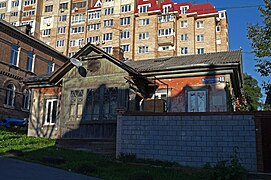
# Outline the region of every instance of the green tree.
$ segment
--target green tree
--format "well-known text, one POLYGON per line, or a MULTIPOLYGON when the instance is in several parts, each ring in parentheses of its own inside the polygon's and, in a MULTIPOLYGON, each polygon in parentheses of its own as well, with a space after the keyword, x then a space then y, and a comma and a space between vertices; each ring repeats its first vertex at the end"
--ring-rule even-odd
POLYGON ((253 52, 258 59, 257 58, 256 70, 262 75, 260 76, 268 77, 269 80, 265 81, 264 80, 263 86, 267 93, 271 90, 270 78, 271 74, 271 59, 270 61, 271 53, 271 0, 264 0, 265 5, 263 6, 265 7, 260 7, 259 10, 263 19, 263 23, 261 25, 259 24, 253 25, 249 25, 248 30, 248 37, 251 41, 251 45, 253 50, 253 52))
POLYGON ((260 99, 262 96, 261 92, 261 88, 258 85, 258 83, 256 79, 255 79, 251 76, 245 73, 244 76, 244 93, 246 101, 247 102, 244 108, 250 111, 255 111, 261 106, 260 99))

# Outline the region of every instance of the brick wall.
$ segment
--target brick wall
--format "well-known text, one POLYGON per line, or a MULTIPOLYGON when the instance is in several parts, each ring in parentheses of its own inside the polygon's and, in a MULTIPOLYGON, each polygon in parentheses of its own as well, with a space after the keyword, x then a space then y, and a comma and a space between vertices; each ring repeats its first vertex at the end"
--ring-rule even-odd
POLYGON ((245 168, 251 171, 257 171, 256 141, 254 115, 250 114, 245 115, 239 114, 232 114, 228 115, 224 113, 200 113, 196 114, 190 113, 181 114, 167 114, 167 115, 163 114, 157 115, 146 115, 142 114, 136 115, 131 114, 118 117, 117 138, 117 156, 121 153, 135 153, 138 158, 155 159, 170 161, 175 161, 184 166, 202 167, 207 163, 214 164, 222 160, 229 160, 233 153, 235 147, 238 147, 239 156, 242 160, 241 162, 245 168))

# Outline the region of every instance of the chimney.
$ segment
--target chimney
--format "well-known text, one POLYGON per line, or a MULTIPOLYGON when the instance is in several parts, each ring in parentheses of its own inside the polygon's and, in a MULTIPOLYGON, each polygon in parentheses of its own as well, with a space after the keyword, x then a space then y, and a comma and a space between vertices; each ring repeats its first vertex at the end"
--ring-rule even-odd
POLYGON ((16 26, 16 28, 28 35, 30 36, 31 34, 31 27, 32 29, 31 25, 27 24, 25 25, 16 26))
POLYGON ((122 48, 118 47, 113 47, 113 57, 119 60, 119 61, 123 61, 124 59, 124 52, 122 48))

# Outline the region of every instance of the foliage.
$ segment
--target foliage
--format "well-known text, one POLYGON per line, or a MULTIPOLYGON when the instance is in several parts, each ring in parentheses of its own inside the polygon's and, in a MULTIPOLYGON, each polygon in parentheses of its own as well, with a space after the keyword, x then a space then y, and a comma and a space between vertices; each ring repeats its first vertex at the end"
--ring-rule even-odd
POLYGON ((247 104, 243 104, 242 110, 256 111, 261 104, 259 101, 262 96, 261 92, 261 88, 258 85, 258 83, 256 79, 255 79, 251 76, 247 74, 244 74, 244 93, 246 101, 247 104))
POLYGON ((238 157, 237 147, 235 147, 234 150, 234 152, 232 156, 230 161, 220 161, 213 167, 208 166, 204 167, 210 170, 210 179, 213 180, 245 180, 247 176, 247 173, 245 169, 241 166, 239 155, 238 157))
MULTIPOLYGON (((261 25, 258 24, 254 25, 249 25, 248 30, 248 37, 251 41, 252 43, 251 45, 253 49, 253 53, 254 53, 257 58, 258 56, 256 67, 257 71, 262 75, 260 76, 270 77, 271 75, 271 59, 270 61, 271 53, 271 19, 271 0, 264 0, 265 4, 265 7, 260 7, 259 10, 263 19, 263 24, 261 25)), ((271 89, 270 80, 269 80, 263 84, 266 91, 267 92, 271 91, 271 89)))

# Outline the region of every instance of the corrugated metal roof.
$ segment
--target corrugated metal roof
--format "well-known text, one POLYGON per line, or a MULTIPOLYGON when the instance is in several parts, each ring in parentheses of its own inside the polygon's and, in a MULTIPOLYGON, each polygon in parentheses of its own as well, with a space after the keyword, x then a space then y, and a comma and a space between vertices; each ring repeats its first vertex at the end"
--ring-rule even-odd
POLYGON ((220 64, 237 63, 241 63, 242 59, 242 52, 241 50, 237 50, 235 51, 231 51, 212 53, 202 54, 198 55, 178 56, 168 57, 153 59, 137 61, 126 61, 125 63, 128 65, 141 72, 149 71, 162 70, 174 69, 178 67, 185 66, 189 66, 201 64, 213 64, 217 65, 220 64))

